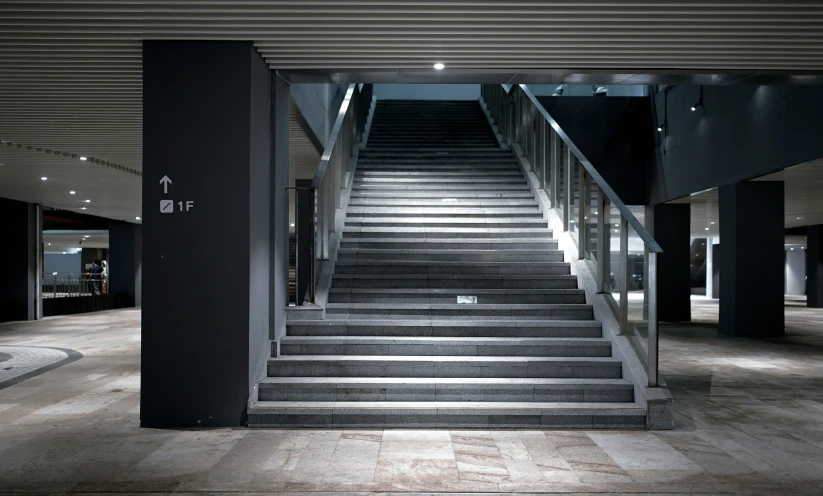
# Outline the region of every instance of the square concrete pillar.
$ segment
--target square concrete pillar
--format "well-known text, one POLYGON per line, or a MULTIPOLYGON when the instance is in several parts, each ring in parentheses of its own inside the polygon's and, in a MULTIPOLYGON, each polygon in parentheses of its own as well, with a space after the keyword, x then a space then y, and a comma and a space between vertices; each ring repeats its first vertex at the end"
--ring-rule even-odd
POLYGON ((817 225, 807 227, 807 258, 806 263, 807 279, 806 283, 807 293, 807 306, 814 308, 823 308, 823 225, 817 225))
POLYGON ((720 288, 720 334, 744 337, 775 337, 784 335, 784 232, 784 182, 748 181, 719 187, 720 233, 721 243, 718 256, 722 270, 722 284, 720 288))
POLYGON ((143 260, 141 425, 153 427, 244 426, 247 406, 270 354, 270 335, 273 317, 273 243, 272 114, 272 73, 251 42, 145 41, 143 48, 143 260))
POLYGON ((669 322, 691 321, 691 285, 690 262, 690 204, 659 204, 647 209, 647 215, 652 214, 646 223, 651 226, 653 236, 664 251, 658 255, 658 316, 660 321, 669 322))
POLYGON ((41 210, 38 205, 8 199, 0 198, 0 226, 3 232, 3 240, 0 244, 0 260, 4 261, 3 275, 0 279, 0 322, 35 320, 42 317, 42 302, 40 292, 40 287, 42 260, 42 225, 41 210))

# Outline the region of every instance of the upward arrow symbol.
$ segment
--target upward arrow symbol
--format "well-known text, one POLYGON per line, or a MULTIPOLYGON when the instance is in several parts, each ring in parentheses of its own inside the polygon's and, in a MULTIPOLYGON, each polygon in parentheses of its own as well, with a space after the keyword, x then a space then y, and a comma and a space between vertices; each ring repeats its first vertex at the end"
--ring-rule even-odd
POLYGON ((160 180, 160 184, 162 184, 164 188, 164 194, 168 194, 168 185, 173 183, 172 182, 168 176, 164 175, 162 179, 160 180))

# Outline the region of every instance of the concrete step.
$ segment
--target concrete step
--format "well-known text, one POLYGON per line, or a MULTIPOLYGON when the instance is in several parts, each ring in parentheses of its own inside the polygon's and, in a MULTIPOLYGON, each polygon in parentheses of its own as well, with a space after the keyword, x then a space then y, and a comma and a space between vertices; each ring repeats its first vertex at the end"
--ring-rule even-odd
POLYGON ((563 357, 611 357, 611 342, 601 338, 510 338, 506 337, 494 338, 467 337, 459 338, 435 337, 355 337, 351 336, 329 337, 303 336, 287 336, 282 338, 280 345, 280 355, 348 355, 369 356, 373 355, 392 356, 502 356, 563 357))
POLYGON ((504 192, 484 191, 450 190, 446 192, 442 191, 405 191, 401 193, 394 191, 366 190, 360 190, 356 191, 352 191, 351 198, 354 199, 366 198, 373 199, 392 198, 397 199, 425 199, 441 201, 445 198, 462 200, 460 199, 515 199, 534 198, 533 194, 529 191, 523 190, 508 190, 504 192))
POLYGON ((264 379, 259 385, 259 401, 321 401, 325 402, 348 401, 368 402, 377 401, 505 402, 528 402, 631 403, 633 399, 633 384, 623 379, 571 379, 531 378, 500 379, 490 378, 388 378, 368 377, 352 378, 330 377, 273 377, 264 379))
POLYGON ((415 217, 429 217, 436 216, 449 218, 450 217, 518 217, 544 218, 542 213, 537 207, 462 207, 458 206, 450 207, 408 207, 404 208, 369 206, 350 206, 346 215, 357 216, 388 217, 392 218, 415 217))
POLYGON ((518 238, 541 238, 552 239, 551 232, 544 228, 498 228, 476 227, 359 227, 346 225, 343 230, 343 236, 347 238, 381 238, 386 239, 395 238, 452 239, 458 239, 462 238, 473 239, 478 237, 503 239, 518 238))
POLYGON ((355 178, 418 178, 428 179, 435 178, 455 178, 459 179, 470 178, 485 178, 489 177, 493 178, 504 177, 509 178, 514 177, 523 179, 522 172, 516 169, 502 169, 498 171, 492 170, 467 170, 463 171, 445 170, 419 171, 421 170, 380 170, 362 169, 358 168, 355 178))
POLYGON ((471 290, 472 295, 466 295, 466 289, 370 289, 330 288, 329 303, 403 303, 446 304, 457 303, 459 296, 475 296, 477 304, 586 304, 585 290, 555 289, 525 290, 483 290, 477 289, 471 290))
POLYGON ((403 275, 410 274, 457 275, 570 275, 570 264, 566 262, 510 262, 424 261, 394 261, 361 259, 356 261, 338 261, 335 267, 335 274, 362 274, 403 275))
POLYGON ((332 287, 364 289, 391 288, 400 289, 404 288, 421 289, 425 288, 436 289, 447 289, 464 288, 468 294, 473 289, 577 289, 577 277, 572 275, 518 275, 514 276, 486 275, 446 275, 428 274, 422 275, 410 274, 404 275, 366 274, 335 274, 333 278, 332 287))
POLYGON ((610 357, 522 357, 500 356, 489 357, 473 356, 396 356, 301 355, 297 356, 285 356, 269 359, 267 365, 269 377, 421 377, 548 378, 602 378, 617 379, 622 377, 622 365, 620 361, 610 357))
POLYGON ((327 303, 325 313, 327 317, 335 319, 353 318, 358 319, 367 319, 372 318, 380 320, 395 318, 482 320, 489 318, 503 320, 507 319, 518 320, 593 320, 593 311, 591 305, 585 304, 426 304, 383 303, 327 303))
POLYGON ((402 250, 411 249, 446 250, 515 250, 556 251, 558 247, 556 240, 548 240, 540 238, 529 238, 499 239, 493 238, 457 239, 451 238, 422 240, 418 238, 381 239, 377 238, 342 238, 339 247, 346 249, 378 249, 385 250, 398 249, 402 250))
POLYGON ((271 402, 261 401, 249 410, 249 425, 256 427, 371 428, 488 428, 595 429, 643 429, 646 425, 646 409, 635 403, 501 402, 326 402, 271 402))
POLYGON ((396 191, 401 192, 405 190, 414 191, 421 191, 438 192, 459 190, 504 192, 513 191, 529 191, 529 187, 525 183, 521 184, 506 184, 496 185, 492 183, 466 183, 458 185, 442 184, 423 184, 417 185, 411 184, 352 184, 352 191, 366 190, 396 191))
POLYGON ((359 249, 341 248, 338 252, 338 262, 363 260, 426 261, 464 261, 469 260, 479 262, 520 262, 527 260, 538 262, 564 262, 564 253, 558 250, 544 250, 540 251, 528 250, 478 250, 414 249, 359 249))
POLYGON ((377 218, 357 216, 346 216, 345 227, 381 228, 394 227, 462 228, 487 228, 494 229, 507 228, 511 229, 522 228, 540 228, 551 235, 552 231, 548 229, 548 223, 545 219, 531 218, 519 218, 515 217, 507 218, 448 218, 426 217, 386 218, 377 218))
POLYGON ((408 320, 404 321, 367 319, 330 319, 324 320, 291 321, 287 325, 287 335, 292 336, 405 336, 474 337, 563 337, 567 338, 582 337, 597 338, 602 336, 601 322, 592 320, 581 320, 565 321, 561 320, 527 321, 496 320, 492 319, 481 321, 425 320, 408 320))
POLYGON ((489 183, 498 184, 507 184, 528 185, 523 177, 513 176, 487 176, 451 177, 430 177, 426 176, 412 177, 371 177, 355 176, 353 185, 380 184, 390 185, 407 184, 418 186, 433 184, 467 185, 469 187, 479 184, 489 183))

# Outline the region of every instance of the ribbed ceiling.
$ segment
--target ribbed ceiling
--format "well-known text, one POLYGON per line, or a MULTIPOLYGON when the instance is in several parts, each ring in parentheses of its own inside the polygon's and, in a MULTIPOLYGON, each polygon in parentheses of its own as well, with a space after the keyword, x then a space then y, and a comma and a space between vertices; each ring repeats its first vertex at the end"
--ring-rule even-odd
POLYGON ((53 160, 47 151, 87 157, 132 183, 141 179, 128 171, 141 171, 141 39, 252 40, 272 67, 286 72, 429 71, 435 61, 446 63, 447 71, 530 71, 571 69, 629 74, 652 70, 707 72, 733 71, 802 73, 823 70, 823 2, 819 1, 582 1, 578 2, 474 0, 428 1, 323 1, 307 0, 277 1, 171 1, 100 0, 94 1, 5 1, 0 4, 0 139, 22 145, 28 153, 13 156, 25 166, 53 160))

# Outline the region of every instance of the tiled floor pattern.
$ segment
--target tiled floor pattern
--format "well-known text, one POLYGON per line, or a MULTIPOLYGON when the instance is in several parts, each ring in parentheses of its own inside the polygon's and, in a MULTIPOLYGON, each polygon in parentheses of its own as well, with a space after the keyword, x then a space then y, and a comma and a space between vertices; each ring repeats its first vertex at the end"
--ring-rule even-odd
POLYGON ((139 428, 139 311, 129 310, 50 319, 39 323, 0 325, 0 345, 41 346, 76 349, 84 358, 0 391, 0 491, 42 494, 127 492, 164 494, 201 493, 437 493, 716 494, 823 495, 823 313, 796 306, 787 307, 788 337, 774 341, 719 338, 709 322, 716 317, 716 304, 695 301, 695 324, 663 327, 661 349, 663 371, 675 395, 677 429, 673 431, 365 431, 215 429, 203 430, 155 430, 139 428))
POLYGON ((50 348, 21 346, 0 346, 0 388, 5 387, 6 384, 24 375, 33 373, 37 371, 58 363, 70 357, 66 352, 50 348))

